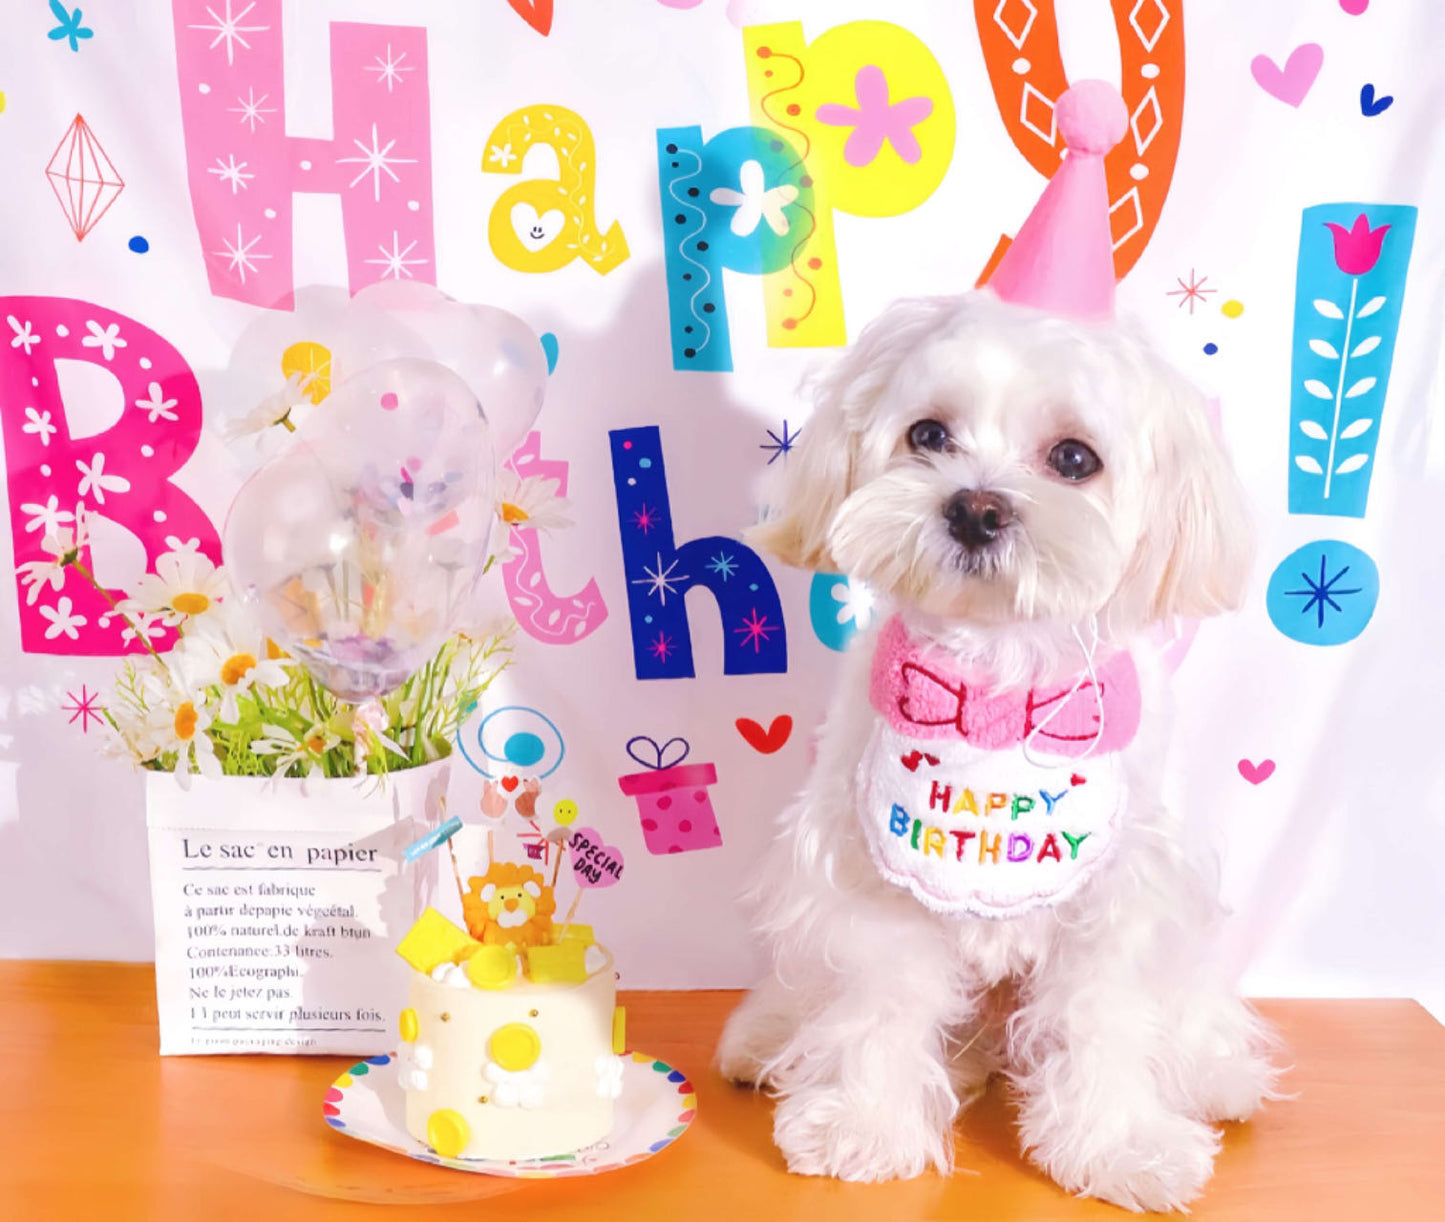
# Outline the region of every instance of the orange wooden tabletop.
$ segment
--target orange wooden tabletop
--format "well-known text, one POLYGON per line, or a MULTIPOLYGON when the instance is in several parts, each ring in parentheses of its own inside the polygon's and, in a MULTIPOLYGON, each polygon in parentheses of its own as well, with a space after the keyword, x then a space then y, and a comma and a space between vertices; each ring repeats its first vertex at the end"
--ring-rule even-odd
MULTIPOLYGON (((709 1064, 715 1037, 738 996, 731 992, 637 993, 626 996, 631 1043, 687 1072, 699 1091, 698 1120, 679 1142, 643 1164, 594 1178, 523 1182, 449 1171, 372 1148, 330 1129, 321 1119, 322 1094, 350 1061, 333 1057, 158 1057, 152 971, 144 965, 14 961, 0 965, 0 1218, 25 1222, 67 1219, 286 1222, 291 1219, 392 1219, 411 1212, 430 1218, 695 1220, 850 1219, 891 1222, 908 1219, 1053 1220, 1127 1217, 1112 1207, 1070 1198, 1019 1158, 1006 1102, 996 1089, 960 1122, 959 1174, 872 1187, 788 1176, 770 1138, 770 1102, 720 1080, 709 1064)), ((1445 1217, 1445 1032, 1419 1005, 1403 1001, 1278 1001, 1260 1005, 1280 1026, 1294 1056, 1286 1086, 1297 1098, 1271 1105, 1254 1123, 1229 1128, 1213 1183, 1192 1216, 1197 1219, 1407 1222, 1445 1217)))

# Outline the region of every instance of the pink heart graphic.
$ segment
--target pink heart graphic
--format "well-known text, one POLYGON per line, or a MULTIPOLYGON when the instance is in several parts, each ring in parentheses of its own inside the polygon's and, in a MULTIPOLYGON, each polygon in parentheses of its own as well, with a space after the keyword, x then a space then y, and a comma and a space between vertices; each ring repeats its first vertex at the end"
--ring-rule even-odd
POLYGON ((1258 765, 1247 759, 1240 759, 1237 764, 1238 772, 1245 780, 1254 785, 1258 785, 1270 778, 1276 770, 1276 763, 1271 759, 1264 759, 1258 765))
POLYGON ((1251 71, 1256 81, 1267 93, 1293 107, 1299 108, 1314 83, 1323 64, 1323 49, 1319 44, 1307 43, 1294 48, 1282 69, 1266 55, 1257 55, 1251 62, 1251 71))
POLYGON ((620 880, 625 865, 621 849, 607 844, 593 827, 581 827, 573 832, 569 842, 572 853, 572 867, 575 881, 582 888, 603 888, 611 886, 620 880))

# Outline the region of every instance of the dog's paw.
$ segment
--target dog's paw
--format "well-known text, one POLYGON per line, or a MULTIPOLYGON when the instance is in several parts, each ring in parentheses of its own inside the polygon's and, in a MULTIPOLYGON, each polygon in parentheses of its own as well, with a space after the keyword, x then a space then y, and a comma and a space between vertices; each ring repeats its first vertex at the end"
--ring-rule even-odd
POLYGON ((772 978, 747 995, 728 1018, 719 1042, 715 1060, 721 1074, 734 1083, 761 1087, 773 1085, 770 1068, 776 1064, 798 1025, 794 999, 772 978))
POLYGON ((1193 1089, 1196 1106, 1206 1121, 1246 1121, 1256 1112, 1264 1100, 1280 1097, 1276 1089, 1279 1073, 1263 1056, 1244 1054, 1217 1060, 1201 1068, 1193 1089))
POLYGON ((1033 1157, 1060 1185, 1080 1195, 1092 1196, 1134 1211, 1164 1212, 1182 1209, 1201 1194, 1212 1174, 1214 1159, 1219 1149, 1220 1136, 1212 1127, 1188 1117, 1167 1112, 1157 1112, 1115 1129, 1104 1142, 1099 1136, 1110 1129, 1109 1117, 1099 1117, 1097 1126, 1077 1134, 1078 1146, 1056 1134, 1034 1148, 1033 1157))
POLYGON ((735 1084, 760 1087, 768 1085, 764 1057, 752 1038, 744 1021, 739 1021, 736 1013, 725 1027, 720 1040, 715 1059, 718 1070, 725 1079, 735 1084))
POLYGON ((874 1182, 917 1177, 931 1166, 946 1174, 952 1167, 952 1128, 933 1124, 921 1116, 900 1113, 897 1108, 849 1098, 840 1090, 811 1088, 780 1100, 775 1116, 774 1138, 792 1174, 827 1176, 854 1182, 874 1182))

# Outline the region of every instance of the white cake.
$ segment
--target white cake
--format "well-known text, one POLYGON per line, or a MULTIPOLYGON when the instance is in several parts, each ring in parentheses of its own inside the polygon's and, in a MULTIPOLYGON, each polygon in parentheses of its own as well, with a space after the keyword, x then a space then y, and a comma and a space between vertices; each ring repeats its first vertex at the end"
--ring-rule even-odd
POLYGON ((397 950, 414 966, 407 1006, 400 1018, 401 1047, 396 1062, 404 1093, 407 1132, 448 1158, 523 1160, 568 1154, 603 1139, 613 1128, 613 1102, 621 1088, 624 1013, 615 1007, 616 979, 611 954, 593 943, 587 927, 572 926, 560 942, 534 946, 483 945, 430 908, 397 950))

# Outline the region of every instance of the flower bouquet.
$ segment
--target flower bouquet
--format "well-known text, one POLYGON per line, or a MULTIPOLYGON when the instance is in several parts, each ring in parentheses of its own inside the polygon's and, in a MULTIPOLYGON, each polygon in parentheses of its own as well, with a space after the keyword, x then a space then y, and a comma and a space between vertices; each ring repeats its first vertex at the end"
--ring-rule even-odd
POLYGON ((512 316, 428 299, 425 312, 452 319, 448 341, 505 352, 463 376, 437 352, 363 352, 318 396, 312 374, 292 375, 264 413, 289 439, 243 486, 232 504, 223 535, 224 571, 198 540, 172 537, 150 571, 117 599, 91 573, 88 509, 84 503, 46 523, 45 559, 20 566, 29 601, 78 579, 97 588, 130 646, 105 710, 109 752, 146 771, 162 1052, 381 1052, 389 1038, 380 1016, 394 1009, 403 975, 390 947, 430 899, 436 869, 401 871, 403 847, 443 820, 451 752, 459 727, 509 660, 512 620, 479 612, 481 584, 511 550, 491 543, 519 524, 538 529, 566 523, 556 480, 496 477, 495 455, 509 453, 535 416, 547 370, 539 342, 512 316))

